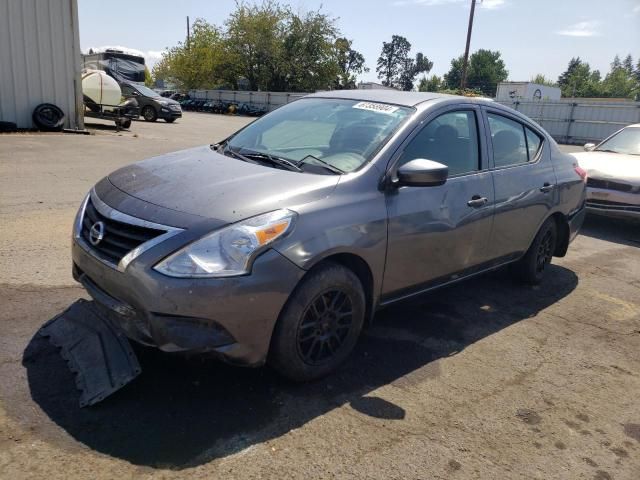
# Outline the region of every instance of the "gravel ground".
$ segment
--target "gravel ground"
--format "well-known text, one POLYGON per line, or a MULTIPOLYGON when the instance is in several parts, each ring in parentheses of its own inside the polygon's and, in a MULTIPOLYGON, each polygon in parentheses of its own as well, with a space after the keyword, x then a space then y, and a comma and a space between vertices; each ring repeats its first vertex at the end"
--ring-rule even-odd
POLYGON ((0 478, 314 478, 531 478, 640 479, 640 230, 637 225, 590 218, 565 259, 555 259, 547 280, 541 287, 515 286, 505 272, 496 272, 379 312, 348 364, 331 378, 304 386, 288 384, 267 369, 239 369, 196 358, 184 358, 137 347, 144 373, 124 389, 95 407, 79 410, 73 378, 56 351, 34 333, 45 322, 85 293, 70 278, 69 231, 79 201, 94 182, 119 166, 157 154, 218 140, 248 122, 245 118, 189 113, 175 124, 135 122, 130 132, 115 133, 107 123, 91 124, 93 135, 24 134, 0 137, 0 472, 0 478))

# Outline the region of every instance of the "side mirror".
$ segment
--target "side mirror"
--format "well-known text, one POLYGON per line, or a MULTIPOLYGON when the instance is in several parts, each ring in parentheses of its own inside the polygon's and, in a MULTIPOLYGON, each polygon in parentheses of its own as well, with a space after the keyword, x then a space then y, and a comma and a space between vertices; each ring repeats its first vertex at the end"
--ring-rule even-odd
POLYGON ((584 150, 588 152, 592 151, 595 149, 596 145, 595 143, 586 143, 584 146, 584 150))
POLYGON ((397 186, 437 186, 442 185, 446 182, 448 175, 448 166, 431 160, 423 159, 414 159, 399 167, 397 174, 397 186))

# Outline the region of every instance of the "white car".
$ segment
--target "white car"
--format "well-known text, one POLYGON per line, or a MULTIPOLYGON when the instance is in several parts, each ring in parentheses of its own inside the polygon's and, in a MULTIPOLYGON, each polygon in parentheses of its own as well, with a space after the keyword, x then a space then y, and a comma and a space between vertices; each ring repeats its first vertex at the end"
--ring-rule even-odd
POLYGON ((588 212, 608 216, 632 219, 640 219, 640 124, 632 124, 618 131, 597 145, 589 143, 584 146, 585 152, 572 154, 578 159, 580 167, 587 171, 588 178, 587 185, 587 197, 586 204, 588 212))

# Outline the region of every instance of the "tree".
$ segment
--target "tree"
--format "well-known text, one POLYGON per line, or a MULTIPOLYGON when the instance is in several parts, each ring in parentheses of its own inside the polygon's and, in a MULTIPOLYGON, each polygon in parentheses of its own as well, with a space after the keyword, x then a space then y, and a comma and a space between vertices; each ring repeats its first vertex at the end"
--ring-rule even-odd
POLYGON ((383 42, 383 46, 380 57, 378 58, 376 70, 379 78, 383 80, 383 85, 396 87, 407 91, 413 89, 415 76, 421 73, 428 73, 434 65, 421 53, 416 54, 415 59, 410 57, 411 43, 404 37, 393 34, 391 42, 383 42))
POLYGON ((383 42, 382 50, 377 62, 377 66, 376 70, 378 74, 378 78, 382 79, 383 86, 392 86, 398 83, 401 72, 404 70, 409 59, 409 52, 411 48, 411 44, 405 37, 393 34, 391 42, 383 42))
POLYGON ((616 55, 611 65, 611 70, 602 82, 602 91, 604 96, 618 98, 634 98, 640 90, 636 76, 634 75, 633 60, 630 54, 625 58, 624 62, 620 62, 619 57, 616 55))
POLYGON ((338 74, 334 83, 336 89, 352 89, 356 88, 356 75, 370 71, 365 65, 365 60, 362 54, 352 48, 352 41, 345 38, 337 38, 334 44, 336 59, 338 66, 338 74))
MULTIPOLYGON (((497 89, 497 84, 508 78, 508 72, 502 59, 500 51, 495 51, 480 49, 471 55, 469 61, 467 77, 467 85, 470 90, 476 89, 486 96, 494 97, 497 89)), ((460 57, 452 59, 450 69, 444 77, 444 83, 448 89, 455 90, 459 88, 462 76, 462 70, 464 59, 461 55, 460 57)))
POLYGON ((243 2, 237 2, 235 11, 231 13, 226 22, 226 32, 225 47, 229 55, 229 63, 226 73, 226 78, 236 86, 240 77, 246 78, 250 90, 270 90, 281 73, 281 51, 286 30, 286 20, 290 13, 288 9, 271 0, 266 0, 259 4, 249 5, 243 2))
POLYGON ((558 86, 561 88, 563 97, 577 97, 598 96, 600 92, 600 73, 597 71, 592 72, 588 63, 582 61, 579 56, 570 60, 566 71, 561 74, 558 79, 558 86))
POLYGON ((415 59, 409 59, 405 62, 403 70, 400 76, 399 86, 402 90, 409 91, 414 89, 414 80, 417 75, 421 73, 428 74, 431 70, 433 66, 433 62, 432 62, 420 52, 418 52, 415 59))
POLYGON ((335 25, 335 19, 318 11, 308 13, 303 16, 291 15, 283 43, 281 63, 282 67, 279 87, 283 87, 295 91, 312 91, 325 88, 332 83, 339 73, 339 68, 335 55, 335 41, 338 31, 335 25))
POLYGON ((439 91, 442 87, 442 79, 436 75, 433 75, 429 78, 423 77, 419 84, 418 90, 421 92, 435 92, 439 91))
POLYGON ((549 86, 557 86, 557 84, 551 80, 547 78, 542 74, 538 74, 532 78, 531 81, 532 83, 549 86))
POLYGON ((147 87, 152 88, 154 84, 154 81, 150 71, 149 70, 149 69, 146 65, 144 70, 145 76, 145 80, 144 82, 147 87))
POLYGON ((202 19, 197 19, 192 25, 189 45, 181 42, 176 46, 164 51, 161 60, 153 67, 153 75, 154 79, 168 80, 174 83, 182 90, 213 88, 221 83, 221 69, 224 53, 223 41, 219 29, 202 19))

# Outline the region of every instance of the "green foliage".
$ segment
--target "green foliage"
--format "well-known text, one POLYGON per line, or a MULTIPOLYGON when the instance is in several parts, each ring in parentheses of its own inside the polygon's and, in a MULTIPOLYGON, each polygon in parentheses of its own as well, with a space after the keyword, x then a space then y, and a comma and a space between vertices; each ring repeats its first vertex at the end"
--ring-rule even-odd
POLYGON ((145 80, 144 82, 147 87, 152 88, 154 84, 154 81, 150 71, 149 71, 148 67, 145 66, 145 72, 144 70, 145 76, 145 80))
POLYGON ((365 60, 362 54, 352 48, 352 41, 345 38, 338 38, 334 45, 336 54, 336 58, 338 66, 338 75, 333 86, 338 89, 352 89, 356 88, 356 75, 364 72, 368 72, 369 68, 365 67, 365 60))
POLYGON ((538 74, 532 78, 531 82, 536 84, 550 86, 554 87, 558 85, 557 84, 542 74, 538 74))
POLYGON ((223 47, 223 39, 219 30, 214 26, 201 19, 197 19, 193 24, 189 43, 181 43, 163 52, 161 60, 153 67, 153 78, 172 81, 181 89, 213 88, 221 83, 222 73, 222 67, 226 53, 223 47))
POLYGON ((199 18, 193 25, 189 45, 185 42, 165 51, 161 60, 154 69, 155 78, 173 81, 180 89, 237 88, 242 87, 252 90, 313 91, 318 89, 341 88, 355 88, 356 75, 366 71, 362 54, 352 49, 350 41, 341 37, 334 18, 318 10, 300 14, 294 13, 289 7, 274 0, 264 0, 260 3, 238 2, 221 29, 199 18))
MULTIPOLYGON (((466 85, 467 89, 482 91, 482 95, 491 97, 495 96, 498 83, 506 80, 508 76, 508 72, 502 59, 499 51, 495 51, 480 49, 472 54, 469 59, 466 85)), ((452 59, 450 70, 444 76, 444 82, 447 88, 454 90, 459 89, 461 84, 464 59, 462 56, 452 59)))
POLYGON ((436 75, 432 75, 430 78, 424 77, 421 80, 418 87, 418 91, 423 92, 438 92, 442 88, 443 84, 442 78, 436 75))
POLYGON ((603 80, 598 70, 591 71, 589 64, 583 61, 578 57, 570 60, 566 71, 561 74, 558 80, 558 84, 561 88, 563 97, 600 97, 623 98, 634 98, 640 95, 640 76, 634 69, 632 56, 628 55, 622 62, 617 54, 611 64, 611 70, 603 80))
POLYGON ((413 90, 415 77, 420 73, 428 73, 433 66, 433 62, 429 61, 422 53, 418 52, 415 59, 410 57, 411 44, 405 37, 393 34, 391 42, 383 42, 382 50, 377 62, 377 68, 378 78, 382 79, 383 86, 391 86, 406 91, 413 90))

